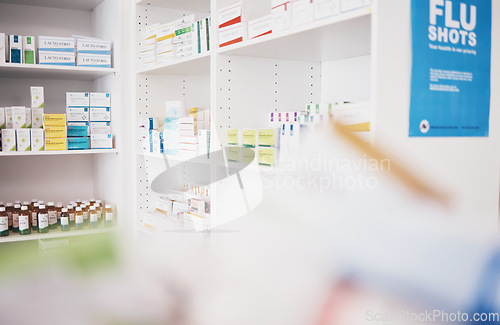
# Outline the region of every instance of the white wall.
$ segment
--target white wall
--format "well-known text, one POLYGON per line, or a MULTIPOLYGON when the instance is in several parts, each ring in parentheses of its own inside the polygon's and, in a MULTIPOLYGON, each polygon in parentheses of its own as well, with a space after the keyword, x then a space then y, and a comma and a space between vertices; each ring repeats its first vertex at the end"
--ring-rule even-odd
POLYGON ((500 67, 495 58, 499 58, 500 1, 493 1, 492 52, 492 90, 490 124, 490 136, 486 138, 408 138, 409 124, 410 83, 411 69, 411 29, 410 0, 374 0, 374 34, 375 72, 374 89, 376 108, 376 141, 378 145, 386 146, 409 167, 430 182, 437 184, 450 193, 453 200, 452 209, 455 217, 469 220, 486 227, 497 227, 499 194, 500 138, 499 132, 500 118, 498 108, 500 101, 498 87, 500 67))

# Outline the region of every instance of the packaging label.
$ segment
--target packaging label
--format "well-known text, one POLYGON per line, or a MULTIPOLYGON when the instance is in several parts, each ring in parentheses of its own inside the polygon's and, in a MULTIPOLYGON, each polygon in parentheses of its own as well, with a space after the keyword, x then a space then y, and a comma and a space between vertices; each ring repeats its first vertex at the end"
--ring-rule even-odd
POLYGON ((238 144, 238 129, 228 129, 227 134, 228 140, 227 140, 229 145, 233 145, 237 146, 238 144))
POLYGON ((90 222, 93 222, 94 223, 98 221, 98 217, 97 213, 90 213, 90 222))
POLYGON ((275 148, 260 148, 259 151, 259 157, 258 157, 260 165, 264 165, 271 166, 275 165, 276 159, 276 152, 275 148))
POLYGON ((48 214, 44 214, 40 213, 38 214, 39 228, 42 229, 47 228, 49 225, 49 219, 48 214))
POLYGON ((248 130, 243 130, 243 146, 249 148, 255 148, 256 144, 256 130, 246 129, 248 130))
POLYGON ((35 228, 38 224, 37 217, 37 213, 35 212, 31 212, 31 218, 32 226, 35 226, 35 228))
POLYGON ((105 216, 105 220, 108 221, 112 221, 113 219, 113 213, 111 212, 106 212, 105 216))
POLYGON ((13 213, 12 218, 13 222, 13 226, 14 228, 18 228, 19 226, 19 214, 15 213, 13 213))
POLYGON ((75 220, 76 224, 82 224, 83 222, 83 214, 75 214, 75 220))
POLYGON ((69 223, 68 217, 61 217, 61 224, 62 226, 66 226, 70 224, 69 223))
POLYGON ((2 217, 0 217, 0 232, 7 231, 9 227, 8 221, 8 217, 6 216, 2 217))
POLYGON ((49 225, 52 225, 57 223, 57 211, 49 211, 48 214, 49 221, 49 225))
POLYGON ((268 147, 274 147, 276 144, 276 133, 275 129, 263 129, 259 130, 259 146, 268 147))
POLYGON ((19 218, 19 229, 20 231, 29 229, 29 219, 28 215, 20 215, 19 218))
POLYGON ((74 222, 75 220, 75 214, 73 213, 69 213, 69 220, 70 222, 74 222))

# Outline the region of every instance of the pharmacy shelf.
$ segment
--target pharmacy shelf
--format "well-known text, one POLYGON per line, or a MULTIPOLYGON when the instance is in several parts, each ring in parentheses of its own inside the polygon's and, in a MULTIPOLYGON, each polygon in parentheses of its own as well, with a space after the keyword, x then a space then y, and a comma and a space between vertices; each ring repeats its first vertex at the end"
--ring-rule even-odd
POLYGON ((183 59, 170 62, 166 64, 156 66, 151 68, 143 69, 139 69, 138 74, 162 74, 185 75, 210 75, 210 53, 205 53, 203 54, 194 56, 183 59))
POLYGON ((118 153, 118 149, 94 149, 92 150, 76 150, 54 151, 38 151, 30 152, 32 151, 24 152, 0 152, 0 157, 13 156, 41 156, 64 155, 75 155, 98 154, 107 154, 118 153))
POLYGON ((210 0, 188 0, 190 1, 182 0, 139 0, 135 2, 138 5, 149 5, 159 7, 163 7, 173 9, 179 9, 189 11, 204 12, 208 12, 210 9, 210 0))
POLYGON ((195 163, 210 164, 211 160, 207 158, 202 158, 198 156, 192 157, 193 156, 188 157, 180 156, 174 156, 163 154, 154 153, 146 152, 141 152, 136 154, 139 156, 142 156, 146 158, 161 159, 166 159, 170 162, 180 163, 189 161, 195 163))
POLYGON ((108 75, 114 74, 118 72, 118 70, 114 68, 100 68, 80 67, 60 66, 36 65, 16 64, 6 63, 4 64, 0 64, 0 78, 16 78, 39 79, 71 80, 92 81, 108 75))
POLYGON ((321 62, 367 55, 371 53, 371 6, 310 23, 246 41, 218 49, 217 53, 248 56, 296 60, 321 62))
POLYGON ((55 230, 51 230, 47 233, 41 233, 33 232, 29 235, 21 235, 17 233, 10 232, 9 236, 4 237, 0 237, 0 244, 4 243, 25 241, 29 241, 43 239, 64 238, 69 237, 84 236, 115 232, 117 227, 112 227, 110 228, 87 229, 79 230, 71 229, 70 231, 64 232, 59 229, 55 230))
POLYGON ((90 11, 96 7, 105 0, 84 0, 86 1, 78 0, 0 0, 0 4, 1 3, 24 5, 55 8, 68 9, 90 11))

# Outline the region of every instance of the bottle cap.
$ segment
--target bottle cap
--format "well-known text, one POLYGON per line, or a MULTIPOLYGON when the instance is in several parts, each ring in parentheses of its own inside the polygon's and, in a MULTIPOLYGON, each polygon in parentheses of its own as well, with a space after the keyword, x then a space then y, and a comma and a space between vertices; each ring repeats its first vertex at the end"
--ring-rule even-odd
POLYGON ((34 202, 34 207, 39 207, 39 203, 37 201, 35 204, 34 202))
POLYGON ((5 207, 0 207, 0 212, 5 212, 5 207))
POLYGON ((23 204, 23 205, 27 205, 26 206, 30 204, 28 201, 24 201, 23 204))
POLYGON ((68 209, 66 208, 62 208, 61 212, 62 210, 62 213, 64 213, 68 212, 68 209))
POLYGON ((38 199, 32 199, 31 202, 34 203, 38 202, 38 199))
POLYGON ((111 209, 111 205, 110 204, 106 204, 105 208, 107 209, 111 209))
POLYGON ((91 210, 96 210, 96 207, 95 206, 91 206, 90 209, 91 210))
POLYGON ((15 209, 19 209, 21 206, 22 205, 18 203, 17 202, 14 206, 15 209))
POLYGON ((56 206, 58 207, 62 207, 62 203, 60 202, 58 202, 56 206))
POLYGON ((54 206, 54 202, 48 202, 48 206, 54 206))
POLYGON ((82 210, 82 208, 81 207, 77 207, 76 210, 76 211, 81 212, 82 210))
POLYGON ((69 209, 73 209, 73 204, 72 206, 71 204, 67 206, 68 211, 69 209))
POLYGON ((22 211, 24 211, 28 210, 28 207, 25 205, 24 204, 21 208, 22 211))
POLYGON ((38 207, 41 209, 45 209, 46 208, 44 204, 42 204, 38 207))
POLYGON ((13 204, 9 202, 9 203, 6 204, 7 207, 12 207, 13 205, 13 204))

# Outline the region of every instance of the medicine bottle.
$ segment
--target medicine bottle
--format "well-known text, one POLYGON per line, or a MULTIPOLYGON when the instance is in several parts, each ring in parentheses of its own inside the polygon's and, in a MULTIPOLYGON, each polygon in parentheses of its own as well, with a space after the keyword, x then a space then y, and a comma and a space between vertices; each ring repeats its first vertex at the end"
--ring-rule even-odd
POLYGON ((58 224, 59 225, 60 225, 60 221, 62 210, 62 203, 60 202, 59 201, 56 205, 57 216, 58 224))
POLYGON ((49 228, 52 229, 57 229, 57 210, 54 204, 54 202, 48 202, 47 211, 48 211, 49 221, 49 228))
POLYGON ((9 230, 12 230, 12 218, 13 208, 14 210, 13 204, 9 202, 9 203, 6 204, 6 211, 8 215, 8 220, 9 230))
POLYGON ((76 207, 75 218, 75 226, 76 230, 80 230, 84 228, 84 224, 82 208, 80 207, 76 207))
POLYGON ((93 203, 96 203, 96 199, 95 198, 91 198, 89 202, 89 203, 91 206, 95 204, 93 203))
POLYGON ((73 205, 68 205, 67 208, 68 213, 69 217, 69 223, 70 227, 75 227, 75 211, 73 207, 73 205))
POLYGON ((19 216, 21 212, 21 205, 18 203, 17 202, 14 206, 13 212, 12 213, 12 217, 13 227, 12 225, 13 232, 18 233, 19 231, 19 216))
POLYGON ((83 222, 84 226, 88 226, 89 224, 89 211, 88 206, 82 203, 81 208, 82 208, 83 218, 83 222))
POLYGON ((33 207, 30 209, 31 221, 32 230, 35 231, 39 230, 38 229, 38 214, 39 206, 38 202, 34 203, 33 202, 33 207))
POLYGON ((61 208, 61 215, 60 220, 61 230, 64 231, 68 231, 70 230, 69 217, 68 209, 66 208, 61 208))
POLYGON ((91 228, 98 228, 98 216, 97 211, 95 206, 91 206, 89 209, 90 227, 91 228))
POLYGON ((48 233, 49 231, 49 219, 48 210, 47 210, 45 205, 41 204, 43 205, 39 205, 38 218, 38 233, 48 233))
POLYGON ((103 218, 102 217, 103 212, 101 207, 100 207, 98 203, 95 203, 94 206, 96 210, 98 219, 98 224, 101 225, 102 223, 103 218))
POLYGON ((29 210, 30 202, 29 201, 25 201, 23 202, 21 208, 23 205, 28 207, 28 211, 29 210))
POLYGON ((4 202, 0 201, 0 207, 5 207, 5 206, 4 202))
POLYGON ((82 200, 78 199, 76 201, 76 206, 79 207, 81 206, 82 202, 82 200))
POLYGON ((7 211, 6 213, 6 208, 2 206, 0 206, 0 236, 9 236, 9 219, 7 211))
POLYGON ((113 211, 110 204, 107 204, 105 207, 105 226, 108 227, 112 227, 113 225, 113 221, 114 217, 113 215, 113 211))
POLYGON ((19 231, 20 235, 27 235, 31 234, 30 221, 30 216, 27 205, 23 205, 21 208, 21 212, 19 216, 19 231))

